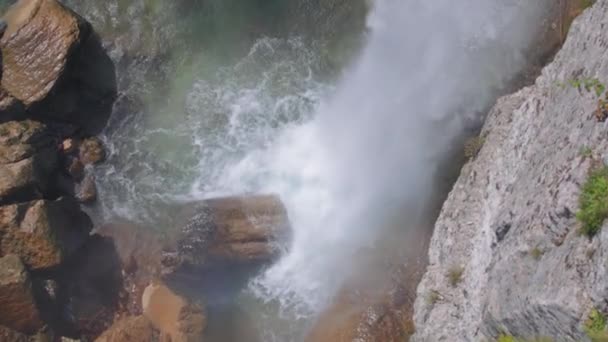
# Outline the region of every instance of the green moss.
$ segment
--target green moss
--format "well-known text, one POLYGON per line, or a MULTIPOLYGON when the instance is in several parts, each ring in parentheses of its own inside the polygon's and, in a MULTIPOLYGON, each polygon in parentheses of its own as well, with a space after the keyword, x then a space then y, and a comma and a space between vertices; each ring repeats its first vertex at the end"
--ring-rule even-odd
POLYGON ((594 342, 603 342, 608 341, 608 333, 606 330, 607 320, 605 315, 598 310, 594 308, 589 315, 587 320, 584 325, 584 329, 589 338, 594 342))
POLYGON ((475 137, 473 137, 466 140, 464 146, 464 154, 467 159, 474 159, 478 154, 481 150, 485 142, 485 137, 479 136, 475 137))
POLYGON ((537 261, 541 259, 544 254, 544 251, 538 247, 533 247, 535 248, 531 249, 529 253, 532 258, 537 261))
POLYGON ((582 146, 579 152, 581 156, 585 158, 589 158, 592 157, 593 153, 593 151, 590 147, 586 146, 582 146))
POLYGON ((426 300, 427 304, 432 305, 433 305, 440 301, 441 299, 441 295, 438 291, 434 290, 431 290, 427 295, 426 300))
POLYGON ((449 282, 452 287, 456 287, 458 284, 462 282, 462 278, 464 273, 464 268, 460 266, 454 266, 449 269, 447 274, 447 278, 449 282))
POLYGON ((511 335, 502 334, 498 337, 497 342, 550 342, 554 341, 552 339, 547 337, 527 338, 517 338, 511 335))
POLYGON ((608 216, 608 167, 605 166, 591 172, 587 180, 583 186, 579 201, 580 209, 577 214, 577 218, 582 224, 581 232, 587 236, 591 237, 598 233, 604 221, 608 216))

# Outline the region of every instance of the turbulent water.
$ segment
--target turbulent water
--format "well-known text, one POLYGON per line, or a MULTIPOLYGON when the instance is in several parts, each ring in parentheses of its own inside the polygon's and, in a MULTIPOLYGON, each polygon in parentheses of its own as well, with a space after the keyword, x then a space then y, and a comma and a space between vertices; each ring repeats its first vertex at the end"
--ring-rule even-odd
POLYGON ((228 194, 278 193, 286 204, 294 232, 293 242, 279 261, 252 280, 239 299, 244 312, 252 313, 256 333, 264 340, 301 340, 301 327, 325 307, 357 266, 357 254, 386 237, 386 228, 398 217, 406 217, 402 230, 414 226, 432 193, 433 181, 447 152, 470 122, 476 122, 500 89, 523 66, 523 53, 544 1, 434 0, 376 0, 368 19, 369 30, 363 50, 338 79, 326 77, 324 50, 309 40, 296 37, 257 37, 235 61, 190 63, 173 79, 167 99, 150 98, 148 107, 123 118, 115 118, 104 137, 112 153, 108 162, 97 171, 101 202, 99 214, 107 219, 123 217, 160 230, 170 224, 174 203, 228 194))

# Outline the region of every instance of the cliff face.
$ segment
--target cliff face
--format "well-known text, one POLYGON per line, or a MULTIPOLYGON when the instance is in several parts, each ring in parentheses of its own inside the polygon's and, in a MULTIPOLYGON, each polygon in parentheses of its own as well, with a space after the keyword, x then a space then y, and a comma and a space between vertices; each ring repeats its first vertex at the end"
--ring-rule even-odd
POLYGON ((481 134, 484 144, 475 158, 465 165, 439 216, 429 249, 429 266, 418 288, 415 307, 416 341, 492 341, 502 334, 523 338, 550 337, 557 341, 583 341, 587 339, 582 326, 593 308, 606 312, 608 304, 608 226, 592 238, 579 234, 580 224, 575 216, 579 208, 579 195, 592 167, 605 162, 608 156, 607 123, 596 116, 599 98, 594 89, 588 91, 581 85, 594 79, 608 83, 608 0, 599 0, 575 21, 565 44, 552 63, 545 68, 535 84, 512 95, 501 98, 490 112, 481 134))

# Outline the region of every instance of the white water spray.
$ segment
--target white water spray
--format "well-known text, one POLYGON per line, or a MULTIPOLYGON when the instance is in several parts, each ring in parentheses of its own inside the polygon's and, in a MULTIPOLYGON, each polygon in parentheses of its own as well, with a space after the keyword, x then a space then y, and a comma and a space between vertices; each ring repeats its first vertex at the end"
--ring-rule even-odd
POLYGON ((386 1, 377 1, 370 19, 371 34, 367 46, 358 62, 339 84, 337 94, 320 106, 312 121, 284 130, 271 146, 253 151, 238 163, 229 167, 221 181, 224 187, 234 189, 236 183, 244 190, 279 193, 287 206, 294 231, 293 245, 284 257, 253 283, 253 289, 263 298, 279 300, 283 306, 305 314, 324 309, 355 265, 356 255, 362 247, 372 245, 383 229, 384 223, 397 213, 408 213, 413 223, 431 194, 433 177, 446 150, 463 131, 464 121, 477 118, 496 96, 497 89, 518 71, 524 62, 522 53, 529 43, 543 1, 434 0, 386 1))

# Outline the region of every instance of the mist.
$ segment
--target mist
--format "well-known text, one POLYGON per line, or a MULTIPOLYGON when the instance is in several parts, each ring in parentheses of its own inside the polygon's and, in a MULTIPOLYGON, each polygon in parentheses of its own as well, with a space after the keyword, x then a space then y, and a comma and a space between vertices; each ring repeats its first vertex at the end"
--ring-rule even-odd
POLYGON ((388 224, 396 217, 407 217, 400 229, 413 229, 433 193, 433 181, 447 153, 468 128, 478 125, 484 114, 506 83, 522 70, 532 34, 540 25, 544 1, 450 0, 418 1, 377 0, 368 21, 369 31, 365 49, 339 83, 334 94, 320 105, 312 120, 286 128, 270 146, 253 151, 238 163, 227 168, 221 183, 234 190, 236 184, 249 184, 235 188, 278 193, 286 204, 294 231, 293 241, 281 260, 252 282, 251 288, 267 301, 277 300, 285 307, 306 315, 323 310, 357 266, 357 255, 362 249, 373 246, 387 231, 388 224))

